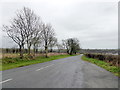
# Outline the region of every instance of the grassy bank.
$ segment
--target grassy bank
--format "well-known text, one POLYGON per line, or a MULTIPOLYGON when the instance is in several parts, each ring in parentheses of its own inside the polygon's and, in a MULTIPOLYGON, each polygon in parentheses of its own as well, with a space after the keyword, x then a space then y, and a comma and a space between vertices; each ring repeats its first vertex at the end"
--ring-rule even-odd
POLYGON ((6 70, 19 67, 30 65, 34 64, 41 63, 54 60, 67 57, 74 56, 72 55, 57 55, 55 56, 51 56, 48 58, 46 58, 41 56, 34 58, 36 59, 30 60, 27 59, 23 58, 25 59, 13 58, 5 58, 1 61, 4 61, 4 64, 3 62, 2 66, 0 66, 1 67, 3 68, 0 68, 0 72, 2 70, 6 70), (5 62, 6 61, 6 64, 5 62))
POLYGON ((99 66, 107 70, 108 71, 109 71, 115 74, 115 75, 120 77, 120 66, 119 68, 116 66, 111 66, 111 64, 106 62, 95 59, 91 58, 89 58, 83 55, 82 57, 82 61, 83 60, 90 62, 99 66))

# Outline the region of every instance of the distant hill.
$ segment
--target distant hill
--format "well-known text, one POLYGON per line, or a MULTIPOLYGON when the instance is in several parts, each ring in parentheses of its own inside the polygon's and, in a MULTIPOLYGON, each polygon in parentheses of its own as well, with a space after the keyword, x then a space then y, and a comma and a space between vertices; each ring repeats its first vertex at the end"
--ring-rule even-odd
POLYGON ((81 48, 80 53, 98 53, 111 54, 118 54, 118 49, 82 49, 81 48))

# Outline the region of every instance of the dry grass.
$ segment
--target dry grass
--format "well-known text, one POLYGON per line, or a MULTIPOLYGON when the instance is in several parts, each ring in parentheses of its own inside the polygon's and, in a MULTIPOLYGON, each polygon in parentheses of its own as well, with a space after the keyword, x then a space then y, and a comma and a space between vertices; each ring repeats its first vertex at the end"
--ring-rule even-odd
POLYGON ((2 58, 14 58, 19 57, 19 54, 7 53, 3 53, 2 56, 2 58))
POLYGON ((48 53, 48 56, 52 56, 59 55, 67 55, 67 53, 48 53))
MULTIPOLYGON (((0 54, 0 59, 3 58, 14 58, 19 57, 19 53, 14 53, 16 54, 12 53, 4 53, 0 54)), ((48 57, 49 56, 62 55, 67 55, 67 53, 48 53, 48 57)), ((44 56, 46 54, 40 53, 39 53, 35 55, 36 57, 40 56, 44 56)), ((24 56, 27 56, 27 54, 24 54, 24 56)), ((33 56, 33 54, 30 55, 33 56)))

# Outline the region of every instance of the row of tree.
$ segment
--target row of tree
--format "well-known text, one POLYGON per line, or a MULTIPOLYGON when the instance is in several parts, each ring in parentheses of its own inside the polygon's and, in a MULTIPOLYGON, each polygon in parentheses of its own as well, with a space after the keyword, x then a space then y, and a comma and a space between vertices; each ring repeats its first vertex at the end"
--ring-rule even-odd
POLYGON ((48 52, 48 48, 50 48, 52 53, 52 49, 55 45, 56 46, 60 48, 63 47, 61 48, 67 49, 67 53, 71 54, 76 53, 76 50, 80 49, 79 45, 79 41, 77 39, 73 38, 68 39, 66 40, 62 40, 62 45, 58 44, 57 42, 57 38, 55 37, 55 33, 53 28, 51 24, 46 24, 42 21, 40 17, 35 14, 31 9, 24 7, 24 8, 16 13, 16 17, 14 18, 13 19, 9 26, 3 25, 3 31, 5 31, 10 38, 19 46, 20 58, 23 58, 23 52, 24 54, 23 50, 27 48, 28 54, 29 56, 30 54, 31 48, 33 48, 34 53, 34 57, 36 52, 36 51, 40 45, 44 46, 45 53, 46 55, 44 56, 49 57, 47 56, 48 52))

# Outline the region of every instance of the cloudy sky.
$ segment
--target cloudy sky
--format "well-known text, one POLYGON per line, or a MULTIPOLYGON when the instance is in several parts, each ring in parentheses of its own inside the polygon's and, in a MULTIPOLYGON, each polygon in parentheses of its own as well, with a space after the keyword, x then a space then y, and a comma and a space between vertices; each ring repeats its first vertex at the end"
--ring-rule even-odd
MULTIPOLYGON (((44 21, 46 23, 51 23, 56 32, 56 36, 60 42, 63 39, 71 38, 74 37, 79 39, 82 48, 102 49, 103 48, 118 48, 118 2, 113 0, 105 0, 107 1, 100 0, 96 1, 92 0, 67 0, 38 0, 40 1, 35 0, 31 0, 24 2, 24 0, 19 1, 15 0, 18 2, 5 0, 0 4, 1 8, 1 15, 0 20, 1 18, 0 26, 2 26, 3 24, 8 25, 14 16, 15 18, 15 13, 17 10, 21 10, 24 6, 27 7, 28 7, 33 10, 36 14, 40 16, 43 22, 44 21)), ((13 46, 13 43, 9 40, 8 39, 4 33, 0 31, 0 32, 2 39, 2 47, 9 47, 13 46)))

